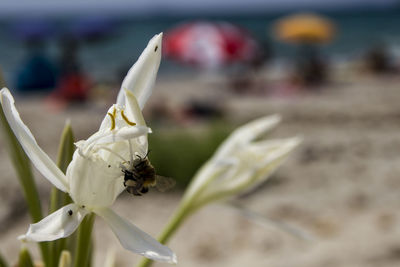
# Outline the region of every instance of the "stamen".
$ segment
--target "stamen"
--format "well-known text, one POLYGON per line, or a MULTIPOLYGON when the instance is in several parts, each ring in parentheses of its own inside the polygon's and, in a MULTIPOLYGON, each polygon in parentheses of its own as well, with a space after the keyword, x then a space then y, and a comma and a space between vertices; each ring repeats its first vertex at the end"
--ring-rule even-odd
POLYGON ((127 162, 121 155, 114 151, 106 147, 102 146, 98 147, 99 151, 100 150, 102 149, 107 151, 123 160, 123 162, 127 162))
POLYGON ((133 166, 133 151, 131 141, 129 138, 128 140, 130 155, 130 164, 132 168, 133 166))
POLYGON ((111 129, 110 130, 116 129, 115 128, 115 116, 112 114, 108 112, 107 114, 110 116, 111 120, 111 129))
POLYGON ((123 119, 124 119, 127 124, 133 126, 137 124, 133 122, 132 122, 128 119, 124 113, 124 110, 121 110, 121 115, 123 119))

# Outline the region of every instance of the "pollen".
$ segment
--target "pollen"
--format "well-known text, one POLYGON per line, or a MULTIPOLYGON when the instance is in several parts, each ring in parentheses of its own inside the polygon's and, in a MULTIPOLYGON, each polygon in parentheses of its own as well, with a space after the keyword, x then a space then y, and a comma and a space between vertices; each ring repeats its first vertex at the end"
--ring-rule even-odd
POLYGON ((133 126, 137 124, 133 122, 132 122, 128 119, 124 113, 123 109, 122 111, 121 109, 121 115, 122 117, 128 125, 133 126))

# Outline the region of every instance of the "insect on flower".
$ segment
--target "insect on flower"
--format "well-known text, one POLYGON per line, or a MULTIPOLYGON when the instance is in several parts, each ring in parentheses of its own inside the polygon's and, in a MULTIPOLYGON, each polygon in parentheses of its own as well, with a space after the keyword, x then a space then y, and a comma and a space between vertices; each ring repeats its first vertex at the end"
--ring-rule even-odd
POLYGON ((168 190, 172 188, 175 184, 175 180, 171 178, 157 175, 155 169, 150 162, 147 156, 143 157, 137 155, 137 158, 129 162, 129 166, 127 169, 124 165, 120 165, 124 174, 124 185, 128 193, 139 196, 148 192, 150 187, 156 187, 159 191, 163 192, 168 190))
MULTIPOLYGON (((123 82, 117 99, 117 103, 111 106, 101 124, 100 129, 86 140, 81 140, 75 144, 77 148, 65 175, 39 146, 31 132, 21 119, 15 106, 13 97, 7 88, 3 88, 0 92, 1 105, 7 120, 17 139, 36 168, 58 189, 69 194, 73 202, 54 212, 35 224, 31 224, 26 234, 19 238, 25 241, 50 241, 69 236, 75 231, 85 216, 90 212, 94 212, 105 220, 125 248, 151 259, 171 263, 177 263, 176 255, 167 247, 163 245, 125 219, 116 214, 110 207, 121 192, 125 190, 124 182, 125 178, 121 168, 128 158, 133 165, 135 157, 146 158, 148 149, 147 134, 151 131, 146 125, 141 111, 151 93, 161 59, 161 53, 162 33, 152 38, 138 60, 129 71, 123 82)), ((141 189, 148 186, 146 178, 141 189)))

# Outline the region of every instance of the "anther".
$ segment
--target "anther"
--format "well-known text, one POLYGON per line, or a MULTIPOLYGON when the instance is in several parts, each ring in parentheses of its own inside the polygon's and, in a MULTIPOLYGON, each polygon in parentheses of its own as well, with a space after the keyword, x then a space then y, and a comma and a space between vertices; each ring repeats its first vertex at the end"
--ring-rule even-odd
POLYGON ((121 109, 121 115, 122 117, 128 125, 133 126, 137 124, 133 122, 132 122, 128 119, 124 113, 123 109, 122 111, 121 109))
POLYGON ((116 129, 115 128, 115 116, 112 114, 108 112, 107 114, 110 116, 111 120, 111 129, 110 130, 116 129))

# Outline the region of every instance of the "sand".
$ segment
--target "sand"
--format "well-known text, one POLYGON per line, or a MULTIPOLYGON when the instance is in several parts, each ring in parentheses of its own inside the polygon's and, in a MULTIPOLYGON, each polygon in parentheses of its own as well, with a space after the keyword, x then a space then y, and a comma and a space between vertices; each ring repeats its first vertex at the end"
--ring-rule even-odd
MULTIPOLYGON (((196 267, 204 266, 301 267, 337 267, 400 266, 400 128, 400 77, 389 76, 377 77, 354 75, 350 78, 338 79, 316 92, 305 92, 286 95, 232 97, 219 78, 162 78, 158 80, 153 98, 161 97, 171 105, 182 103, 187 96, 221 98, 229 119, 238 123, 262 115, 280 113, 284 120, 270 137, 281 138, 298 135, 304 137, 304 142, 262 188, 238 200, 243 206, 268 218, 281 221, 298 228, 312 239, 302 240, 272 225, 261 226, 247 219, 226 204, 217 204, 206 207, 186 222, 169 245, 178 254, 179 266, 196 267)), ((55 158, 58 140, 66 118, 70 118, 78 139, 86 138, 99 124, 107 107, 103 105, 72 109, 52 114, 39 98, 17 99, 17 105, 24 120, 29 126, 43 149, 55 158)), ((16 259, 20 243, 15 238, 27 229, 29 220, 23 205, 21 190, 1 140, 0 153, 0 204, 0 250, 11 262, 16 259)), ((141 228, 154 236, 158 233, 178 203, 182 192, 174 192, 165 194, 155 193, 139 198, 133 198, 125 195, 116 201, 114 208, 141 228)), ((102 266, 107 251, 114 251, 119 266, 134 266, 139 257, 123 250, 109 228, 99 218, 95 226, 96 254, 95 266, 102 266)), ((37 181, 44 200, 48 195, 50 184, 38 174, 37 181)), ((28 246, 35 251, 35 245, 28 246)))

